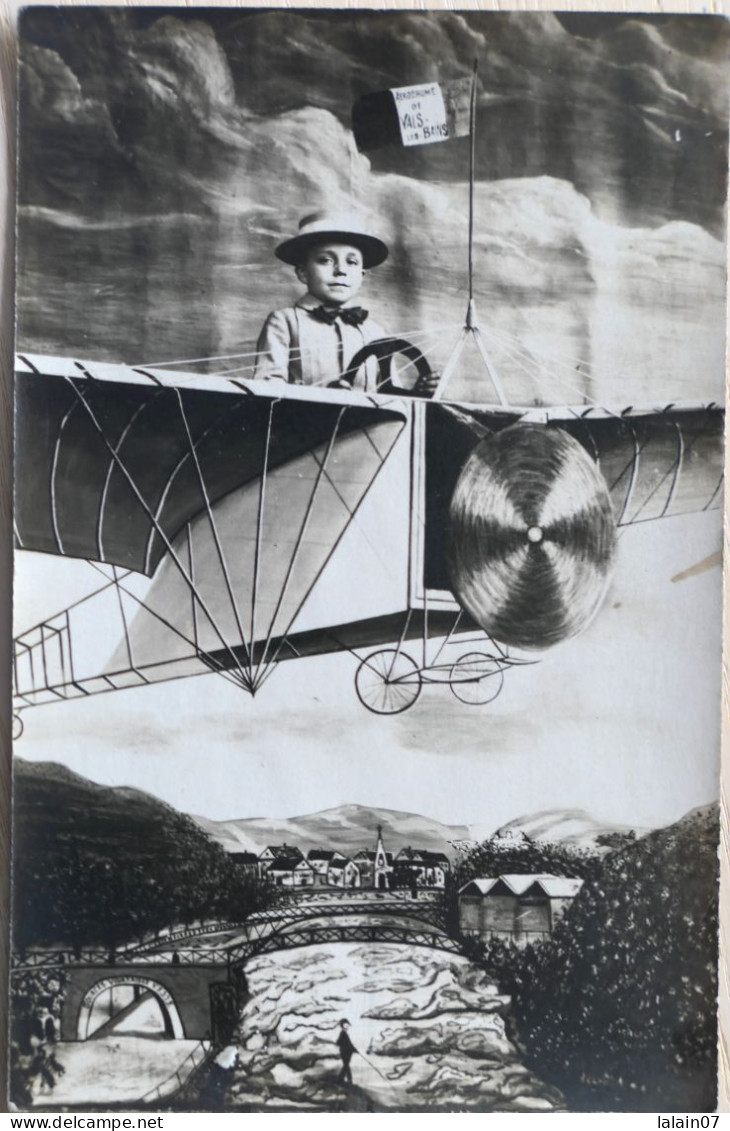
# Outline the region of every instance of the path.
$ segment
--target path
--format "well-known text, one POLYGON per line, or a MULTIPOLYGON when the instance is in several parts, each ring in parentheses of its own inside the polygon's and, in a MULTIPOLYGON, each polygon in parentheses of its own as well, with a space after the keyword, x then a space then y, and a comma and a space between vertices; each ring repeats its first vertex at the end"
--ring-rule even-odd
MULTIPOLYGON (((64 1042, 54 1046, 54 1054, 65 1070, 65 1074, 58 1077, 53 1092, 41 1090, 38 1081, 33 1086, 34 1106, 46 1108, 59 1106, 82 1107, 97 1105, 111 1107, 122 1103, 136 1104, 144 1094, 165 1082, 199 1043, 195 1040, 173 1040, 127 1036, 103 1037, 80 1042, 64 1042)), ((194 1068, 191 1062, 188 1074, 194 1068)))

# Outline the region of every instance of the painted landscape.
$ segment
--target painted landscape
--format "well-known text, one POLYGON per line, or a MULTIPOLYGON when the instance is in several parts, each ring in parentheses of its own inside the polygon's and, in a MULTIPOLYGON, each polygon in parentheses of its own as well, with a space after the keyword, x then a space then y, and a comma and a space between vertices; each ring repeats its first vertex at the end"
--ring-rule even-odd
POLYGON ((15 761, 16 882, 13 1036, 15 1103, 21 1108, 53 1109, 87 1103, 257 1111, 400 1111, 709 1110, 714 1109, 716 957, 716 807, 697 810, 668 828, 650 831, 606 827, 583 814, 559 813, 517 817, 479 844, 463 835, 471 830, 414 815, 353 806, 278 822, 249 819, 210 823, 227 851, 190 818, 142 791, 98 786, 59 765, 15 761), (458 892, 474 878, 517 875, 577 878, 581 889, 551 933, 531 942, 464 931, 458 892), (333 881, 310 887, 286 886, 244 861, 261 857, 271 831, 305 862, 323 852, 372 853, 379 836, 393 867, 388 890, 346 889, 333 881), (184 968, 203 974, 198 989, 207 1023, 206 1033, 173 1032, 160 982, 184 968), (350 1021, 356 1049, 351 1090, 338 1083, 337 1032, 342 1017, 350 1021), (405 883, 398 879, 397 856, 425 845, 425 858, 444 858, 443 874, 413 877, 413 850, 405 883), (79 995, 73 985, 81 973, 101 989, 79 1033, 79 995), (230 957, 239 973, 222 1011, 209 991, 226 981, 219 955, 230 957), (49 1050, 44 1073, 34 1070, 31 1051, 41 1036, 49 1050))

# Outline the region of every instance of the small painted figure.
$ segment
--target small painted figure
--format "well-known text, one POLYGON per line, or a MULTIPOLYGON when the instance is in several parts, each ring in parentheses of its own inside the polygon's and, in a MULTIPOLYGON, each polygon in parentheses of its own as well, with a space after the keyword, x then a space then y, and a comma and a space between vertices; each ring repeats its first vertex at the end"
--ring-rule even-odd
POLYGON ((338 1079, 338 1083, 352 1085, 352 1077, 350 1067, 350 1062, 352 1057, 357 1051, 350 1038, 348 1031, 350 1027, 350 1023, 344 1018, 340 1023, 340 1033, 337 1040, 337 1044, 342 1062, 342 1067, 338 1079))
POLYGON ((30 1064, 30 1073, 33 1078, 40 1077, 41 1087, 45 1086, 50 1092, 55 1088, 56 1076, 64 1075, 65 1071, 64 1067, 56 1058, 45 1042, 41 1042, 36 1045, 30 1064))
POLYGON ((16 1042, 11 1042, 9 1053, 10 1098, 17 1107, 23 1109, 32 1105, 33 1101, 31 1086, 32 1080, 30 1072, 31 1056, 26 1053, 22 1053, 19 1046, 16 1042))

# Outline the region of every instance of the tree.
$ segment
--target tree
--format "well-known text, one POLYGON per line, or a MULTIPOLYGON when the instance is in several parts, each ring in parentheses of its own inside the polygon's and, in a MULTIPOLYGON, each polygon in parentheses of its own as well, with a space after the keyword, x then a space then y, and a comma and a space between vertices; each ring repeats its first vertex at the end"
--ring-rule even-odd
POLYGON ((504 991, 510 994, 520 1039, 532 1068, 561 1087, 572 1107, 578 1109, 586 1096, 587 1110, 606 1109, 640 1111, 712 1111, 715 1103, 715 1005, 717 990, 717 813, 708 809, 624 847, 605 858, 596 875, 588 880, 550 940, 524 951, 503 947, 485 948, 483 960, 493 970, 504 991))
POLYGON ((626 832, 611 832, 600 834, 595 838, 597 845, 608 848, 613 851, 625 847, 636 840, 636 833, 633 829, 626 832))
POLYGON ((14 944, 21 952, 32 946, 69 946, 78 954, 85 947, 104 946, 112 963, 119 946, 165 927, 222 917, 240 920, 283 896, 259 878, 242 876, 227 853, 186 816, 144 794, 98 787, 66 772, 62 778, 34 773, 16 774, 15 805, 14 944))
POLYGON ((476 877, 493 877, 501 874, 518 873, 544 873, 587 879, 595 875, 600 865, 600 855, 594 851, 573 847, 559 843, 539 842, 528 839, 505 843, 500 837, 493 837, 468 853, 455 868, 454 875, 460 886, 476 877))

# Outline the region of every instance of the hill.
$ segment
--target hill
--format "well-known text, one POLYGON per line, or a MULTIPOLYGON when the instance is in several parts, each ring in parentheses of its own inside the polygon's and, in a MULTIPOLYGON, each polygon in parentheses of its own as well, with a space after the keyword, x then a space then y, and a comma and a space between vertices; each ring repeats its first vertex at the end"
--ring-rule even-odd
POLYGON ((15 946, 21 950, 32 945, 67 945, 76 948, 101 944, 112 952, 119 944, 163 925, 189 922, 198 917, 244 915, 267 895, 262 884, 243 879, 232 861, 189 817, 141 790, 100 786, 56 763, 27 763, 16 757, 14 764, 14 799, 13 810, 14 868, 13 934, 15 946))
POLYGON ((134 788, 103 786, 74 772, 63 764, 52 762, 27 762, 16 756, 13 761, 13 783, 16 835, 22 835, 24 819, 32 818, 41 824, 46 834, 73 826, 83 828, 85 836, 101 850, 111 835, 116 846, 119 838, 140 847, 140 825, 145 827, 145 836, 149 833, 148 824, 158 828, 172 815, 181 815, 173 807, 150 794, 134 788))
POLYGON ((625 834, 633 832, 638 836, 644 835, 648 830, 640 827, 634 827, 598 821, 583 809, 550 809, 519 817, 503 825, 497 830, 488 832, 481 827, 473 829, 478 841, 489 839, 493 836, 511 833, 523 833, 533 841, 547 843, 558 843, 575 848, 596 849, 598 837, 616 833, 625 834))
POLYGON ((259 852, 268 844, 286 843, 298 846, 305 854, 311 848, 327 847, 351 854, 361 849, 375 846, 378 824, 382 827, 386 850, 396 852, 405 847, 412 846, 454 855, 453 842, 471 838, 470 830, 465 825, 446 825, 432 818, 401 811, 347 804, 311 814, 285 819, 258 818, 222 821, 215 821, 197 816, 192 817, 202 829, 227 851, 248 851, 259 852))
MULTIPOLYGON (((640 836, 648 830, 597 821, 583 809, 545 810, 515 818, 495 830, 484 826, 451 825, 419 814, 352 803, 290 818, 248 818, 217 820, 192 814, 189 819, 226 853, 248 851, 259 853, 268 844, 286 843, 299 846, 305 853, 311 848, 330 847, 349 854, 375 844, 377 825, 381 825, 387 850, 396 852, 409 846, 444 852, 452 858, 458 854, 454 845, 477 844, 494 837, 524 833, 532 842, 595 850, 598 836, 634 831, 640 836)), ((153 858, 159 850, 159 832, 173 816, 182 816, 171 806, 141 789, 102 786, 55 762, 30 763, 16 757, 14 770, 19 812, 40 818, 45 835, 73 826, 83 830, 85 839, 101 853, 112 847, 153 858)))
POLYGON ((299 846, 305 853, 312 848, 331 847, 350 854, 362 848, 374 845, 377 826, 381 824, 386 848, 395 852, 409 846, 444 852, 453 858, 461 847, 470 843, 474 846, 497 835, 523 833, 537 843, 560 844, 570 848, 606 851, 597 846, 597 837, 608 834, 634 832, 641 836, 648 830, 597 821, 583 810, 545 810, 533 815, 519 817, 495 830, 483 826, 449 825, 419 814, 351 804, 346 804, 319 812, 290 818, 246 818, 217 821, 193 814, 193 819, 213 839, 229 852, 249 851, 258 853, 268 844, 286 843, 299 846))

